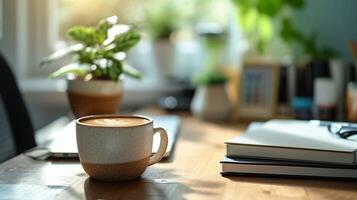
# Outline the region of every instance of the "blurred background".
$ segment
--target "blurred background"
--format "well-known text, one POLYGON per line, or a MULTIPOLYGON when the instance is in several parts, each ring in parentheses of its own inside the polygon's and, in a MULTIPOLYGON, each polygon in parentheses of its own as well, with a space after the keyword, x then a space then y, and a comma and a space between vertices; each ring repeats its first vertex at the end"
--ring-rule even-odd
POLYGON ((338 1, 330 0, 149 0, 1 0, 2 15, 0 21, 0 49, 14 71, 30 112, 35 129, 39 129, 50 122, 70 112, 65 92, 66 88, 66 80, 48 80, 48 74, 58 68, 58 64, 43 68, 38 67, 42 58, 56 50, 72 44, 65 34, 66 30, 75 25, 93 26, 102 18, 117 15, 120 22, 133 25, 140 30, 142 37, 140 43, 131 50, 128 56, 128 62, 143 73, 143 79, 139 81, 124 77, 125 96, 121 108, 122 112, 129 112, 148 105, 156 105, 169 110, 191 110, 197 113, 197 109, 191 105, 196 89, 214 83, 212 75, 206 75, 210 81, 199 81, 195 85, 194 80, 203 75, 207 68, 212 67, 226 76, 228 80, 227 94, 229 101, 218 99, 212 104, 226 106, 226 110, 231 111, 229 120, 250 120, 276 118, 318 119, 348 121, 355 121, 354 108, 357 103, 355 87, 356 73, 355 69, 357 32, 356 20, 357 16, 357 1, 351 0, 338 1))

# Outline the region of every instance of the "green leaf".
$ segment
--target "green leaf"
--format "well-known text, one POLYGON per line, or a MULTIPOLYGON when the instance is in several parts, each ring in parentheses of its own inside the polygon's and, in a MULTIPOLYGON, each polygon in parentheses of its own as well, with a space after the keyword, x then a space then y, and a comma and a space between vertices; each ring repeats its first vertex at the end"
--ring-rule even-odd
POLYGON ((84 44, 88 46, 92 46, 96 44, 96 29, 93 27, 76 26, 71 28, 67 31, 67 35, 69 35, 72 39, 84 44))
POLYGON ((101 77, 105 76, 105 73, 103 69, 98 66, 95 65, 94 71, 93 68, 91 72, 90 72, 93 76, 93 77, 97 78, 101 78, 101 77))
POLYGON ((104 19, 99 22, 96 28, 96 41, 100 44, 102 44, 104 42, 108 35, 108 30, 113 27, 113 25, 117 24, 117 16, 113 16, 104 19))
POLYGON ((254 29, 256 25, 256 21, 258 17, 258 13, 256 9, 252 8, 250 9, 249 9, 245 12, 240 15, 240 21, 243 29, 246 33, 250 33, 250 32, 254 31, 254 29))
POLYGON ((252 6, 251 7, 252 3, 251 0, 233 0, 233 2, 238 8, 240 12, 241 13, 245 14, 252 6))
POLYGON ((121 63, 119 62, 114 62, 107 68, 108 70, 108 75, 111 80, 117 81, 119 76, 120 75, 122 70, 121 71, 122 66, 121 68, 121 63))
POLYGON ((137 31, 133 30, 130 30, 121 34, 117 35, 111 44, 115 44, 111 50, 115 52, 117 52, 121 51, 125 52, 131 49, 134 45, 138 43, 140 39, 141 38, 139 33, 137 31))
POLYGON ((264 53, 266 49, 267 43, 267 41, 261 39, 257 42, 256 47, 259 53, 264 53))
POLYGON ((273 25, 270 17, 267 17, 269 16, 261 14, 258 20, 259 36, 260 34, 260 36, 257 46, 259 52, 264 53, 269 41, 272 39, 273 35, 273 25))
POLYGON ((303 8, 305 3, 304 0, 285 0, 286 3, 295 8, 301 9, 302 8, 303 8))
POLYGON ((75 44, 61 49, 44 58, 41 62, 40 65, 41 67, 46 64, 50 63, 54 61, 64 57, 77 51, 81 50, 84 46, 81 44, 75 44))
POLYGON ((281 36, 286 42, 291 43, 296 43, 301 46, 301 47, 304 51, 304 53, 308 55, 313 59, 326 59, 336 57, 338 57, 338 51, 337 53, 334 49, 327 47, 319 48, 316 43, 317 33, 313 32, 309 35, 305 35, 293 26, 289 19, 284 19, 282 22, 282 29, 280 33, 281 36))
POLYGON ((89 66, 86 66, 80 65, 77 63, 73 63, 62 67, 56 71, 50 74, 49 78, 54 79, 54 78, 58 78, 68 74, 72 74, 83 77, 83 76, 87 75, 89 70, 89 66))
POLYGON ((127 75, 137 79, 141 79, 142 77, 140 72, 134 68, 129 65, 125 63, 123 65, 123 72, 127 75))
POLYGON ((305 36, 298 30, 294 27, 293 26, 290 20, 285 18, 285 19, 282 20, 282 28, 280 32, 281 37, 287 42, 292 42, 294 41, 304 43, 302 42, 306 41, 305 36))
POLYGON ((284 41, 288 43, 291 42, 296 39, 296 35, 297 35, 295 30, 294 29, 291 25, 291 24, 290 20, 286 19, 285 18, 282 22, 281 28, 280 35, 284 41))
POLYGON ((309 37, 305 37, 301 43, 303 45, 305 52, 306 53, 314 57, 319 57, 317 56, 318 52, 318 49, 316 45, 316 41, 317 35, 316 33, 311 33, 309 37))
POLYGON ((260 33, 262 40, 266 40, 267 41, 271 39, 273 35, 273 26, 271 18, 265 15, 261 15, 259 18, 258 22, 260 31, 260 33))
POLYGON ((259 0, 257 6, 259 12, 267 15, 272 17, 277 15, 277 14, 281 9, 283 5, 283 4, 282 0, 259 0))
POLYGON ((78 59, 79 63, 83 63, 92 64, 94 63, 94 60, 99 59, 102 57, 96 48, 87 47, 87 48, 77 51, 78 59))
POLYGON ((108 68, 108 75, 111 80, 116 81, 118 80, 118 75, 115 71, 115 68, 111 67, 113 68, 108 68))
POLYGON ((218 71, 214 70, 207 70, 198 76, 194 78, 193 83, 197 85, 217 85, 226 83, 228 81, 228 77, 224 74, 218 71))
POLYGON ((329 47, 323 47, 319 49, 319 57, 323 59, 327 59, 339 57, 340 56, 337 51, 336 51, 333 49, 329 47))

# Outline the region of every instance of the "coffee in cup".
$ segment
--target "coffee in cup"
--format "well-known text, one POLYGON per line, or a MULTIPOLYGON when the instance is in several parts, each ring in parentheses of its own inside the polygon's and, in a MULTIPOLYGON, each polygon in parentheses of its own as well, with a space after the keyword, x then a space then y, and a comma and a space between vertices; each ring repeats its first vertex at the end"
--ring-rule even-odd
POLYGON ((139 116, 105 115, 94 115, 81 118, 76 121, 76 129, 77 143, 80 161, 87 174, 94 179, 106 181, 118 181, 134 179, 138 177, 145 171, 146 167, 159 162, 165 153, 168 141, 167 135, 165 130, 161 128, 153 128, 153 120, 147 117, 139 116), (160 133, 161 142, 158 150, 156 154, 152 155, 153 134, 160 133))
POLYGON ((114 127, 128 127, 142 125, 147 123, 150 121, 147 119, 138 118, 128 117, 122 117, 118 118, 95 118, 84 120, 82 122, 83 124, 95 126, 114 127))

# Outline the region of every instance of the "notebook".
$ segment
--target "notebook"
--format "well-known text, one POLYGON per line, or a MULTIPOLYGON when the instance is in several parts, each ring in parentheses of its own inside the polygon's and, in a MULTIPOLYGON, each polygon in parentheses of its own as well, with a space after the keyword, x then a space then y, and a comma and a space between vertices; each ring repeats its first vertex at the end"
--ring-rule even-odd
POLYGON ((331 178, 356 179, 357 177, 357 168, 354 166, 317 164, 309 163, 311 164, 294 162, 284 161, 262 160, 257 159, 237 158, 227 158, 227 157, 221 161, 222 167, 221 175, 238 175, 261 176, 269 176, 304 177, 308 177, 314 178, 316 177, 331 178))
POLYGON ((339 138, 331 134, 326 127, 313 125, 308 121, 286 120, 271 120, 259 127, 249 131, 242 135, 226 141, 228 157, 242 157, 263 159, 276 160, 286 160, 303 162, 324 163, 351 165, 356 165, 356 155, 357 143, 356 141, 339 138))
MULTIPOLYGON (((66 125, 63 129, 58 132, 55 138, 52 143, 50 143, 48 147, 46 147, 49 152, 51 158, 69 158, 73 157, 74 158, 78 157, 78 153, 76 141, 75 126, 75 120, 66 125)), ((160 127, 164 128, 167 132, 168 136, 168 144, 166 152, 164 157, 169 157, 174 148, 175 142, 180 129, 181 121, 179 117, 174 115, 157 115, 153 116, 149 116, 154 120, 154 127, 160 127)), ((154 136, 152 153, 155 153, 160 145, 160 139, 159 134, 155 134, 154 136)))

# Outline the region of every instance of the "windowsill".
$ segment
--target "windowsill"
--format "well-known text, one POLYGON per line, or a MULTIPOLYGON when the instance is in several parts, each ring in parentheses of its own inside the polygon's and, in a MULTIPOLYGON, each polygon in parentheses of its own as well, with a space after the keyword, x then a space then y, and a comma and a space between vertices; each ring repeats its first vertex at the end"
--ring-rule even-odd
MULTIPOLYGON (((181 86, 157 81, 157 79, 151 79, 145 78, 141 80, 137 80, 129 78, 127 78, 123 81, 124 85, 124 94, 122 104, 124 106, 139 106, 148 104, 155 103, 160 96, 174 94, 183 90, 181 86)), ((66 90, 67 84, 65 80, 51 80, 44 78, 36 78, 34 79, 29 79, 20 81, 19 84, 20 88, 24 95, 26 100, 32 104, 38 104, 43 106, 47 105, 53 107, 68 106, 66 95, 66 90)))
POLYGON ((25 93, 40 92, 64 92, 66 89, 66 81, 64 80, 51 80, 43 78, 32 78, 34 79, 30 79, 20 80, 19 83, 20 90, 25 93))
MULTIPOLYGON (((141 80, 137 80, 129 78, 124 78, 123 83, 125 92, 153 92, 151 91, 158 92, 171 92, 180 91, 180 87, 176 85, 157 81, 156 79, 145 78, 141 80)), ((30 79, 20 80, 19 83, 20 89, 25 93, 30 93, 34 92, 38 93, 45 92, 57 92, 61 93, 66 91, 67 84, 66 80, 62 79, 56 80, 52 80, 45 78, 34 78, 30 79)))

